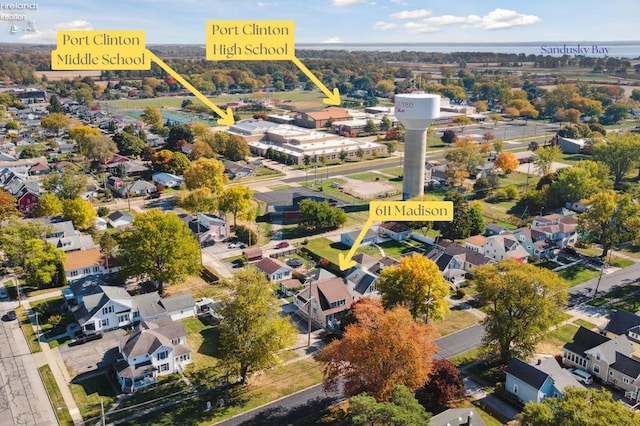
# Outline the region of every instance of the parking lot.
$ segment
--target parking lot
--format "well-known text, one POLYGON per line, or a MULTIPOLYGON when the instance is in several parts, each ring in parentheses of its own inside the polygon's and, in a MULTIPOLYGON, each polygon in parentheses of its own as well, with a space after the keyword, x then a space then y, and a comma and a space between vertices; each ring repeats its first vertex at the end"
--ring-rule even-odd
POLYGON ((125 335, 126 331, 122 329, 105 332, 102 339, 92 341, 77 345, 73 343, 66 345, 61 345, 59 349, 72 377, 78 375, 103 369, 112 364, 118 351, 118 347, 119 339, 125 335))

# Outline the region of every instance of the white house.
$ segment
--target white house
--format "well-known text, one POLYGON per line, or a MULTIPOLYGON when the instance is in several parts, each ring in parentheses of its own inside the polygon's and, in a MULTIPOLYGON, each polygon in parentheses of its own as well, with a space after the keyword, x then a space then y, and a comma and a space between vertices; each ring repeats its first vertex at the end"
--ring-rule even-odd
MULTIPOLYGON (((361 230, 354 230, 356 231, 347 232, 340 234, 340 242, 348 247, 352 247, 354 244, 361 230)), ((372 229, 368 229, 365 234, 359 246, 364 246, 373 244, 377 243, 378 235, 372 229)))
POLYGON ((105 270, 102 262, 102 258, 99 247, 96 247, 88 249, 71 251, 65 252, 66 258, 63 267, 67 280, 72 281, 91 275, 99 275, 105 273, 105 270))
POLYGON ((312 320, 319 324, 324 328, 335 329, 339 326, 339 321, 348 311, 353 303, 353 299, 341 277, 327 279, 314 281, 294 296, 294 303, 305 317, 310 310, 312 320))
POLYGON ((292 269, 281 261, 280 260, 268 257, 265 257, 255 264, 256 268, 265 274, 266 278, 271 282, 279 282, 287 280, 292 277, 292 269))
POLYGON ((118 229, 122 229, 127 227, 132 224, 134 218, 132 214, 124 211, 114 211, 107 216, 107 220, 110 225, 114 228, 118 229))
POLYGON ((100 286, 100 292, 85 296, 79 304, 71 311, 84 332, 101 332, 119 328, 145 321, 147 322, 166 317, 176 320, 196 316, 195 302, 189 293, 163 299, 155 292, 132 296, 121 287, 100 286))
POLYGON ((186 329, 182 323, 171 321, 168 317, 164 319, 142 323, 140 328, 137 332, 123 337, 119 342, 119 352, 116 359, 115 368, 117 379, 123 392, 130 393, 157 382, 157 377, 159 376, 182 372, 187 365, 192 363, 191 350, 187 345, 186 336, 186 329))
POLYGON ((183 177, 168 173, 164 172, 159 172, 161 173, 156 173, 152 175, 152 179, 154 183, 161 185, 166 188, 177 188, 181 186, 183 182, 183 177))

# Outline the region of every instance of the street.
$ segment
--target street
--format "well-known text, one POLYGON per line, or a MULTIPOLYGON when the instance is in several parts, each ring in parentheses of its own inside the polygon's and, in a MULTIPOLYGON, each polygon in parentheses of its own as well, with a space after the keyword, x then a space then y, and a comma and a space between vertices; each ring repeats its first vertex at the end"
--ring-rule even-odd
MULTIPOLYGON (((0 423, 4 426, 52 426, 59 425, 38 371, 36 364, 17 320, 10 321, 2 320, 0 324, 0 423)), ((18 302, 10 301, 2 301, 0 305, 0 315, 4 316, 7 311, 16 307, 18 302)))

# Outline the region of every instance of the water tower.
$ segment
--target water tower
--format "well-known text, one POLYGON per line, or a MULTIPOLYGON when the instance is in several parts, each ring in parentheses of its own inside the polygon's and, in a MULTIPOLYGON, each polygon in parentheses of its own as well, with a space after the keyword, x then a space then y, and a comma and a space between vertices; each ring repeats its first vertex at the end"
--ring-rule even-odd
POLYGON ((405 138, 403 190, 403 200, 407 200, 424 194, 425 165, 427 128, 439 117, 440 95, 421 93, 395 95, 395 117, 405 126, 405 138))

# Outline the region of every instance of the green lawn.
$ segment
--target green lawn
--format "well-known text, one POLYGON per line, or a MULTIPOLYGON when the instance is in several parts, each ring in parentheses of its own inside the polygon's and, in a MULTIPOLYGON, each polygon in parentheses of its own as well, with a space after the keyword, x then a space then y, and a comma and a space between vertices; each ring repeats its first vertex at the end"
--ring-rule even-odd
POLYGON ((573 322, 574 324, 585 327, 586 328, 591 330, 592 329, 596 328, 596 324, 594 324, 588 321, 581 319, 575 319, 573 322))
POLYGON ((472 326, 477 324, 481 321, 476 316, 467 311, 461 310, 451 310, 443 319, 430 321, 430 324, 434 326, 437 332, 442 336, 444 336, 472 326))
POLYGON ((20 323, 24 334, 30 349, 32 353, 41 352, 41 348, 35 332, 33 327, 23 306, 20 306, 15 310, 17 315, 19 323, 20 323))
POLYGON ((310 239, 309 241, 304 247, 319 256, 327 259, 334 263, 338 264, 338 257, 339 253, 347 254, 349 248, 338 242, 333 242, 329 239, 322 237, 310 239))
POLYGON ((73 421, 59 389, 49 365, 44 365, 38 369, 57 418, 61 426, 73 426, 73 421))
POLYGON ((74 379, 69 386, 71 392, 83 418, 88 423, 96 423, 99 419, 101 412, 101 399, 106 412, 115 400, 116 395, 106 376, 102 374, 82 380, 74 379))
POLYGON ((550 332, 550 336, 566 343, 573 341, 573 337, 578 329, 578 326, 571 324, 566 324, 561 326, 550 332))
POLYGON ((463 353, 450 358, 449 360, 458 367, 480 360, 484 357, 484 353, 480 347, 475 348, 463 353))
POLYGON ((192 351, 193 364, 188 367, 187 373, 191 380, 196 384, 200 384, 224 375, 224 364, 221 359, 221 355, 219 352, 219 346, 218 331, 213 326, 206 324, 197 318, 191 318, 183 321, 187 334, 187 341, 188 345, 192 351))
POLYGON ((559 275, 561 277, 567 281, 570 287, 574 286, 592 279, 597 277, 601 272, 589 268, 583 265, 575 265, 557 272, 559 275))
POLYGON ((231 397, 229 406, 211 411, 205 409, 207 401, 216 401, 223 396, 222 391, 214 391, 199 397, 193 398, 165 409, 149 413, 137 419, 121 424, 132 426, 147 426, 200 425, 207 426, 263 405, 274 400, 322 382, 322 373, 320 367, 313 359, 307 358, 298 361, 282 365, 265 371, 257 377, 251 378, 248 385, 230 388, 231 397))
POLYGON ((621 258, 615 258, 610 262, 611 266, 613 266, 619 268, 624 268, 633 265, 635 262, 629 259, 621 258))

